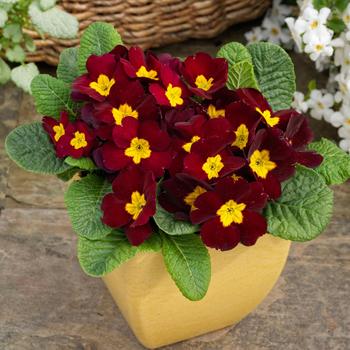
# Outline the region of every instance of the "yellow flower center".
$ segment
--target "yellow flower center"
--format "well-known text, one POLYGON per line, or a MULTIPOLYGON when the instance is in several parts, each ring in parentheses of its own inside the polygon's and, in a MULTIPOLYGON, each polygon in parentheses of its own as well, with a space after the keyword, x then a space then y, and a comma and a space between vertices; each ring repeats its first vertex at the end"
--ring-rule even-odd
POLYGON ((251 156, 249 165, 252 170, 260 177, 266 179, 268 173, 272 170, 277 166, 275 162, 271 161, 270 160, 270 155, 268 150, 264 150, 260 151, 259 150, 255 150, 251 156))
POLYGON ((197 87, 198 88, 203 89, 201 90, 208 91, 213 85, 214 78, 213 80, 213 78, 205 79, 207 78, 203 75, 200 75, 196 77, 195 84, 197 87))
POLYGON ((321 44, 317 44, 315 47, 316 51, 322 51, 324 47, 325 46, 321 44))
POLYGON ((133 162, 138 165, 141 161, 141 159, 146 159, 150 157, 151 155, 150 145, 148 141, 144 139, 136 137, 131 140, 130 147, 125 150, 124 154, 129 157, 133 158, 133 162))
POLYGON ((62 123, 60 123, 60 124, 53 127, 53 131, 55 132, 54 138, 57 143, 61 137, 65 135, 65 131, 64 127, 62 123))
POLYGON ((243 176, 239 176, 233 173, 231 176, 231 177, 233 180, 235 182, 243 178, 241 177, 243 176))
POLYGON ((215 157, 208 157, 205 163, 203 164, 202 169, 207 175, 209 180, 213 178, 215 178, 219 177, 219 172, 223 169, 224 165, 222 162, 222 159, 220 155, 216 155, 215 157))
POLYGON ((70 144, 75 150, 86 147, 88 144, 85 138, 85 134, 78 131, 77 130, 74 134, 74 138, 71 139, 70 144))
POLYGON ((317 20, 313 20, 315 21, 312 21, 310 25, 311 29, 316 29, 318 27, 319 23, 317 20))
POLYGON ((345 15, 343 19, 346 24, 349 24, 350 22, 350 15, 345 15))
POLYGON ((191 150, 192 145, 199 140, 200 140, 200 137, 198 136, 193 136, 191 139, 191 141, 183 145, 182 147, 185 151, 189 153, 191 150))
POLYGON ((229 200, 218 209, 216 213, 220 218, 220 221, 224 227, 228 227, 229 226, 233 223, 240 224, 243 222, 243 215, 242 211, 247 207, 244 203, 238 203, 233 200, 229 200))
POLYGON ((146 204, 146 200, 144 194, 141 194, 137 191, 136 191, 132 193, 131 198, 131 202, 126 204, 125 207, 126 212, 132 215, 133 220, 136 220, 140 214, 146 204))
POLYGON ((192 211, 197 209, 194 204, 194 203, 198 197, 202 194, 206 192, 206 189, 205 189, 200 186, 196 186, 194 190, 185 197, 184 200, 185 204, 186 204, 192 208, 190 210, 192 211))
POLYGON ((237 129, 235 132, 236 138, 234 142, 233 141, 232 146, 236 146, 241 149, 241 150, 245 148, 247 144, 249 136, 249 131, 245 124, 241 124, 237 129))
POLYGON ((271 117, 271 112, 268 110, 263 111, 258 107, 256 107, 256 111, 260 113, 261 115, 265 120, 268 125, 272 127, 279 123, 279 117, 271 117))
POLYGON ((132 107, 126 103, 121 105, 120 104, 119 108, 112 108, 112 113, 115 120, 116 125, 122 125, 122 120, 126 117, 132 117, 136 119, 138 119, 138 112, 137 110, 133 110, 132 107))
POLYGON ((170 104, 172 107, 176 107, 178 105, 182 105, 184 101, 183 100, 181 97, 182 91, 183 90, 179 87, 172 87, 174 86, 170 83, 168 86, 166 91, 165 94, 168 99, 170 104))
POLYGON ((108 96, 110 92, 111 87, 115 84, 115 80, 113 78, 111 79, 107 78, 109 77, 103 74, 100 74, 97 80, 97 82, 92 82, 89 84, 90 88, 91 88, 103 96, 108 96))
POLYGON ((159 80, 157 76, 157 71, 153 70, 147 70, 145 66, 141 66, 136 73, 136 76, 140 78, 146 78, 154 80, 159 80))
POLYGON ((210 118, 212 119, 221 117, 225 117, 225 109, 215 109, 217 108, 213 105, 211 103, 208 107, 207 112, 210 118))

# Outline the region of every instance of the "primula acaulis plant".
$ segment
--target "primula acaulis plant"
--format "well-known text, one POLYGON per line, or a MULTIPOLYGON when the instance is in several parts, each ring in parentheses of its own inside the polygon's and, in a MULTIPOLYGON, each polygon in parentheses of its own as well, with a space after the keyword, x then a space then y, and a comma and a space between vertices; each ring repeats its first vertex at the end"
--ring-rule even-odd
POLYGON ((350 177, 350 157, 327 139, 315 142, 307 118, 290 107, 295 89, 295 78, 293 65, 288 55, 278 46, 267 43, 256 43, 245 47, 238 43, 228 43, 220 49, 216 59, 205 53, 197 53, 182 60, 167 54, 156 55, 136 47, 126 48, 112 26, 102 23, 94 23, 83 34, 80 46, 63 52, 57 71, 57 78, 41 74, 32 81, 32 90, 38 112, 44 116, 41 122, 20 126, 10 133, 6 141, 7 152, 16 163, 29 171, 55 175, 69 183, 65 199, 74 231, 78 234, 78 258, 84 271, 93 276, 105 275, 139 252, 161 251, 168 271, 183 294, 191 300, 200 300, 207 292, 211 275, 208 248, 223 251, 233 249, 239 244, 252 247, 265 233, 294 241, 309 241, 323 232, 330 219, 334 199, 329 185, 342 183, 350 177))

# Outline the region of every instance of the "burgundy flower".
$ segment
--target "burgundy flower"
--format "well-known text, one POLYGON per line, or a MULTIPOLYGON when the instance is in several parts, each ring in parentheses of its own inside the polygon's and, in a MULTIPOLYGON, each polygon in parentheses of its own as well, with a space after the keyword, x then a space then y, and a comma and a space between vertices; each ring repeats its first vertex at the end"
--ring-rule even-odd
POLYGON ((246 246, 254 245, 259 237, 266 233, 267 227, 265 218, 257 212, 265 206, 267 197, 263 190, 263 186, 258 182, 249 183, 243 179, 235 180, 231 177, 226 177, 218 182, 214 191, 208 191, 198 196, 194 203, 196 209, 190 212, 191 220, 194 224, 202 224, 200 234, 204 244, 215 249, 226 250, 232 249, 240 242, 246 246))
POLYGON ((230 122, 232 129, 234 133, 234 140, 232 146, 237 149, 243 150, 249 147, 255 135, 255 131, 260 121, 260 117, 259 113, 250 107, 242 101, 236 101, 238 102, 233 102, 227 106, 225 111, 226 117, 230 122))
POLYGON ((181 80, 180 76, 175 72, 168 66, 162 66, 160 75, 161 79, 162 85, 158 83, 154 83, 150 85, 149 89, 157 101, 159 105, 173 107, 179 107, 185 105, 186 99, 190 95, 188 90, 185 84, 181 80))
POLYGON ((95 117, 101 122, 111 125, 122 125, 122 120, 126 117, 131 117, 142 120, 157 119, 159 114, 155 99, 151 95, 147 95, 139 81, 130 81, 117 85, 111 89, 110 93, 105 102, 101 103, 95 104, 95 117))
POLYGON ((233 102, 237 101, 237 96, 233 90, 229 90, 228 88, 224 87, 214 93, 211 100, 203 101, 203 106, 205 107, 205 111, 209 118, 213 119, 216 118, 225 117, 226 110, 225 112, 225 110, 228 105, 233 102))
POLYGON ((161 191, 158 197, 159 202, 162 207, 169 212, 174 213, 176 218, 180 220, 189 220, 189 213, 195 209, 194 202, 200 194, 212 189, 212 187, 205 182, 196 179, 186 174, 177 174, 176 176, 162 182, 161 185, 161 191))
POLYGON ((151 217, 155 214, 156 206, 156 183, 152 172, 143 173, 140 169, 134 167, 119 174, 112 183, 113 192, 106 195, 103 199, 101 207, 103 212, 102 222, 111 227, 124 229, 129 240, 132 245, 139 245, 145 241, 152 233, 152 228, 149 221, 151 217))
POLYGON ((242 168, 245 164, 245 160, 239 157, 233 156, 226 147, 225 141, 219 138, 213 137, 212 138, 199 140, 192 145, 190 153, 184 158, 184 172, 185 172, 198 179, 204 181, 216 181, 220 178, 238 169, 242 168))
POLYGON ((158 125, 155 121, 148 121, 141 123, 133 117, 127 117, 123 119, 121 126, 115 126, 113 132, 113 137, 114 143, 110 142, 103 145, 102 150, 103 160, 106 168, 115 171, 120 170, 130 165, 137 165, 146 171, 149 170, 153 172, 156 178, 162 176, 165 169, 170 165, 171 159, 171 153, 169 148, 170 144, 170 139, 166 132, 160 129, 158 125))
POLYGON ((159 78, 161 64, 158 59, 154 54, 150 52, 144 53, 140 47, 130 47, 128 56, 129 60, 121 60, 125 70, 129 77, 134 78, 140 78, 157 81, 159 78))
POLYGON ((257 180, 263 184, 266 192, 271 198, 276 199, 281 195, 281 189, 280 182, 285 180, 294 175, 296 159, 293 150, 283 138, 283 132, 277 128, 269 129, 262 129, 258 131, 249 150, 248 157, 249 167, 257 180))
POLYGON ((266 124, 271 127, 278 126, 280 120, 278 116, 276 116, 268 102, 262 94, 258 90, 251 88, 244 88, 242 89, 237 89, 236 92, 237 97, 254 109, 260 114, 262 121, 266 124))
POLYGON ((59 121, 49 117, 43 117, 43 127, 48 133, 55 147, 57 157, 62 158, 69 156, 76 158, 80 158, 84 156, 89 156, 94 143, 95 136, 86 123, 80 120, 70 124, 67 112, 62 112, 59 121))
POLYGON ((183 75, 185 79, 189 84, 191 89, 195 94, 204 98, 211 98, 212 94, 221 88, 225 86, 227 80, 228 70, 228 64, 226 60, 222 58, 213 58, 209 55, 205 53, 199 52, 192 56, 187 57, 183 66, 183 75))
POLYGON ((110 95, 111 88, 118 84, 123 84, 127 78, 125 73, 120 63, 116 61, 115 55, 111 54, 105 54, 101 56, 91 55, 86 62, 87 73, 75 79, 72 85, 72 97, 75 99, 92 99, 100 102, 106 99, 106 97, 110 95))
POLYGON ((288 143, 293 149, 295 152, 296 161, 301 164, 308 167, 317 167, 322 163, 323 157, 317 153, 313 151, 307 151, 306 147, 313 139, 313 133, 309 125, 307 118, 296 111, 292 109, 290 110, 285 110, 277 112, 276 115, 280 118, 280 122, 278 126, 280 128, 284 131, 284 136, 288 143))

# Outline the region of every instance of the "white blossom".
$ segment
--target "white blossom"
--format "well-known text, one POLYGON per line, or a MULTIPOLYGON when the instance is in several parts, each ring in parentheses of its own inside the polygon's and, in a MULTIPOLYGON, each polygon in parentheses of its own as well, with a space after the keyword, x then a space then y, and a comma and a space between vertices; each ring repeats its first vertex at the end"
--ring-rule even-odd
POLYGON ((244 34, 246 39, 249 43, 257 42, 261 41, 265 39, 264 34, 261 28, 259 27, 254 27, 252 30, 244 34))
POLYGON ((294 99, 292 105, 292 107, 301 113, 306 113, 309 107, 308 104, 305 100, 305 96, 303 93, 299 92, 295 92, 294 95, 294 99))
POLYGON ((339 127, 343 127, 350 130, 350 105, 346 104, 343 104, 340 109, 340 110, 332 114, 330 121, 333 126, 339 128, 339 127))
POLYGON ((318 11, 312 6, 307 6, 303 12, 301 18, 306 21, 307 25, 307 27, 306 31, 312 31, 317 30, 323 27, 325 27, 328 18, 331 12, 330 8, 325 7, 320 9, 320 11, 318 11))
POLYGON ((291 39, 291 37, 287 29, 282 28, 280 24, 274 21, 267 17, 265 17, 262 26, 264 29, 264 34, 268 41, 276 44, 285 43, 289 42, 291 39))
POLYGON ((296 21, 293 17, 289 17, 285 19, 285 23, 286 23, 291 33, 292 38, 294 41, 298 52, 302 52, 302 38, 301 34, 304 33, 297 28, 296 23, 297 19, 296 21))
POLYGON ((281 25, 283 25, 286 17, 291 15, 292 13, 292 7, 290 6, 285 5, 281 4, 281 0, 274 0, 272 8, 269 10, 266 17, 273 19, 273 20, 281 25))
POLYGON ((318 30, 310 31, 304 34, 303 38, 306 45, 305 48, 305 52, 309 54, 311 59, 315 61, 322 56, 332 56, 334 50, 332 46, 331 47, 331 42, 332 36, 328 30, 324 30, 321 26, 318 30))
POLYGON ((348 29, 350 29, 350 2, 347 7, 342 16, 342 18, 344 22, 348 29))
POLYGON ((310 98, 307 102, 310 109, 310 115, 314 118, 320 120, 323 118, 327 121, 334 112, 332 108, 334 104, 334 99, 332 95, 328 93, 323 94, 321 90, 316 89, 311 92, 310 97, 310 98))

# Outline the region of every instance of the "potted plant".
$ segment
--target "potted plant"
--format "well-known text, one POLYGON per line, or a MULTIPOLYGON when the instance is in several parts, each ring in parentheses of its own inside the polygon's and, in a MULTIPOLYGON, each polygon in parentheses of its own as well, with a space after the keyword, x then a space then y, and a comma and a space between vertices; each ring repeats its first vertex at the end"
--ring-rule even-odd
POLYGON ((83 33, 79 48, 69 48, 62 53, 55 78, 45 74, 35 77, 31 86, 37 110, 43 117, 42 122, 19 126, 7 136, 6 147, 9 156, 20 166, 32 172, 56 175, 69 184, 65 200, 74 231, 78 234, 78 258, 83 270, 91 276, 101 276, 138 339, 147 347, 153 348, 195 336, 237 322, 256 307, 272 287, 282 271, 291 241, 307 241, 316 237, 326 228, 331 216, 333 197, 330 185, 342 183, 350 177, 350 157, 326 138, 315 142, 306 117, 290 108, 295 87, 295 75, 291 59, 280 47, 267 43, 258 43, 245 47, 238 43, 228 43, 220 49, 216 58, 200 52, 183 60, 164 54, 159 56, 136 47, 126 48, 112 26, 104 23, 94 23, 83 33))

